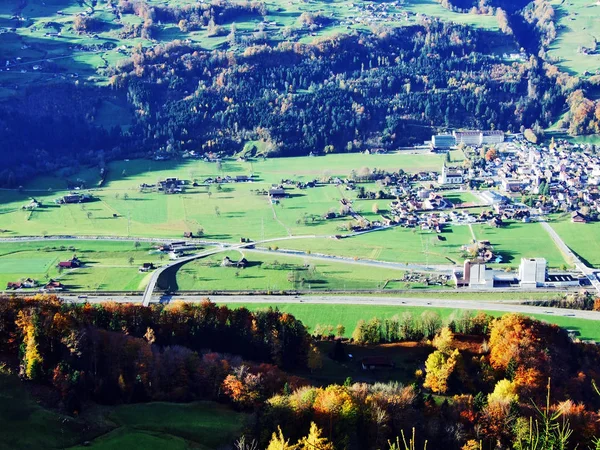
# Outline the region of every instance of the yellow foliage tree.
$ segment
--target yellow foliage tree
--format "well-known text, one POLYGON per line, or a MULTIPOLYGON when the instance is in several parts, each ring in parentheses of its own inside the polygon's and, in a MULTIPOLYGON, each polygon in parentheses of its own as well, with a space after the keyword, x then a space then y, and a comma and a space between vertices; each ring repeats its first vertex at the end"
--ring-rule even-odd
POLYGON ((425 364, 426 374, 424 385, 424 387, 431 389, 433 392, 442 394, 447 392, 448 388, 448 379, 455 369, 460 356, 459 350, 455 350, 450 354, 448 354, 439 350, 437 350, 430 354, 425 364))
POLYGON ((488 396, 488 402, 490 403, 498 401, 509 402, 516 401, 518 400, 517 389, 517 384, 507 379, 504 379, 497 382, 493 392, 488 396))
POLYGON ((448 327, 443 327, 440 331, 438 335, 433 339, 433 346, 437 349, 445 353, 450 353, 453 347, 454 335, 448 327))
POLYGON ((289 440, 286 440, 284 436, 280 427, 278 427, 278 433, 274 432, 268 446, 266 450, 298 450, 298 445, 293 445, 289 443, 289 440))
POLYGON ((312 421, 311 424, 308 436, 301 439, 298 444, 299 446, 299 450, 335 450, 333 443, 329 442, 327 438, 321 436, 323 431, 312 421))
POLYGON ((19 327, 23 335, 23 341, 25 349, 23 356, 23 360, 22 371, 26 378, 31 379, 37 378, 40 374, 42 364, 43 360, 38 348, 37 338, 34 323, 34 319, 31 313, 26 313, 23 311, 19 311, 16 323, 19 327))

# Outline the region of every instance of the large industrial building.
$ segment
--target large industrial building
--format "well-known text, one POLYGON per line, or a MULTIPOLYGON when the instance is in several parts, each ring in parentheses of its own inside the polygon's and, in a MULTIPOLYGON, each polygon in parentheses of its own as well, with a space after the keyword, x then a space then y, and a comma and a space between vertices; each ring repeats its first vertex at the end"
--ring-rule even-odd
POLYGON ((547 261, 543 258, 522 258, 519 268, 518 275, 499 270, 495 270, 487 266, 483 261, 478 259, 465 261, 462 270, 454 270, 453 277, 457 287, 467 287, 471 289, 488 289, 504 287, 508 287, 526 289, 534 289, 544 287, 575 287, 580 285, 580 280, 572 275, 567 273, 549 275, 547 269, 547 261))
POLYGON ((477 146, 495 144, 504 142, 504 133, 501 131, 454 131, 453 134, 456 144, 462 143, 466 145, 477 146))
POLYGON ((466 131, 455 131, 451 134, 437 134, 432 136, 431 143, 431 147, 435 150, 448 150, 461 143, 466 145, 473 146, 489 145, 501 143, 505 140, 504 132, 495 130, 486 131, 474 130, 468 130, 466 131))

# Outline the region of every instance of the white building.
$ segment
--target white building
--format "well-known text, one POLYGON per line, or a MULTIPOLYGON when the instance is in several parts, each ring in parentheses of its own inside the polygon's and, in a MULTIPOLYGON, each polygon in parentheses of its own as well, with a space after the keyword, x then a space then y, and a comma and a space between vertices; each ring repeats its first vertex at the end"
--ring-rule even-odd
POLYGON ((547 276, 547 261, 543 258, 522 258, 519 268, 519 274, 520 286, 523 288, 535 288, 544 286, 547 276))
POLYGON ((491 131, 485 131, 474 130, 470 131, 454 131, 453 135, 455 138, 456 144, 462 143, 468 145, 478 146, 483 145, 498 144, 504 142, 505 139, 504 132, 495 130, 491 131))
POLYGON ((438 183, 442 185, 455 184, 462 184, 464 180, 463 174, 462 170, 457 169, 453 169, 447 168, 445 163, 442 168, 442 171, 438 178, 438 183))
POLYGON ((479 131, 453 131, 453 135, 455 138, 457 144, 464 143, 462 144, 476 146, 481 145, 482 141, 482 133, 479 131))

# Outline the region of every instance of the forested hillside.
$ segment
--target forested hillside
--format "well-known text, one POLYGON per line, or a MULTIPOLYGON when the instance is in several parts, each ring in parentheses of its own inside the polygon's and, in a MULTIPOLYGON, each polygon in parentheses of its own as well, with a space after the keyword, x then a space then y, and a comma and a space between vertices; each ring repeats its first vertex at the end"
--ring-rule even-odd
POLYGON ((249 140, 259 140, 265 143, 266 154, 279 156, 304 155, 310 152, 345 152, 377 147, 390 148, 424 142, 435 127, 463 127, 517 131, 523 128, 541 128, 547 126, 563 107, 569 87, 557 82, 556 77, 537 56, 521 62, 504 62, 497 54, 497 48, 512 45, 510 36, 431 20, 417 26, 330 37, 312 44, 290 43, 250 46, 240 53, 232 51, 202 51, 193 45, 181 42, 137 48, 131 58, 111 69, 110 87, 59 86, 32 87, 25 98, 5 103, 0 111, 2 141, 11 150, 6 168, 0 175, 0 182, 6 185, 19 184, 19 163, 43 172, 60 166, 102 161, 117 156, 159 154, 174 156, 186 150, 237 152, 249 140), (100 97, 125 97, 136 115, 134 122, 127 130, 95 127, 92 120, 100 97), (39 104, 32 99, 44 98, 39 104))

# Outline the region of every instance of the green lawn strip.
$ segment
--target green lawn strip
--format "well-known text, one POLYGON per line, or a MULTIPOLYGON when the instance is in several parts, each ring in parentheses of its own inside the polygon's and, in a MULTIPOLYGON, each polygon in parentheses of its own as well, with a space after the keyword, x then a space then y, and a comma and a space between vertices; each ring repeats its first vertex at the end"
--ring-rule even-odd
MULTIPOLYGON (((334 305, 320 304, 302 304, 255 303, 245 304, 233 303, 228 305, 233 308, 244 306, 250 310, 264 309, 269 307, 278 308, 293 315, 304 323, 309 329, 313 329, 317 324, 324 325, 334 325, 341 324, 345 326, 346 336, 350 337, 357 323, 361 319, 367 321, 375 316, 381 319, 390 318, 408 311, 416 317, 426 311, 435 311, 444 319, 448 319, 451 315, 460 313, 460 310, 449 308, 442 308, 391 306, 373 306, 338 304, 334 305)), ((554 323, 564 328, 578 331, 580 339, 600 340, 600 327, 598 321, 541 314, 528 314, 531 316, 550 323, 554 323)), ((502 316, 507 313, 496 311, 485 311, 486 313, 496 317, 502 316)), ((475 302, 473 312, 478 311, 475 302)), ((228 303, 224 301, 218 303, 228 303)))
MULTIPOLYGON (((103 450, 116 450, 137 448, 147 450, 186 450, 190 447, 187 441, 182 438, 164 433, 133 429, 127 427, 123 427, 112 431, 94 440, 88 445, 71 447, 72 450, 76 450, 89 448, 103 450)), ((200 449, 209 449, 210 447, 201 446, 200 449)))

